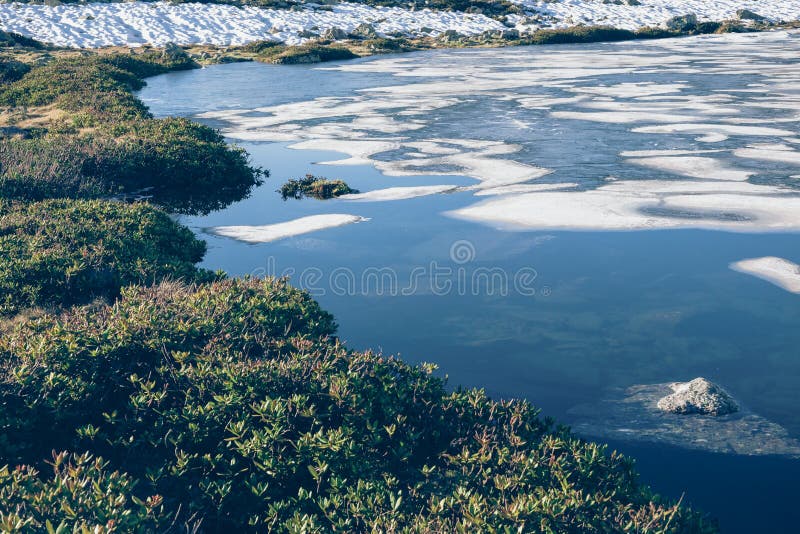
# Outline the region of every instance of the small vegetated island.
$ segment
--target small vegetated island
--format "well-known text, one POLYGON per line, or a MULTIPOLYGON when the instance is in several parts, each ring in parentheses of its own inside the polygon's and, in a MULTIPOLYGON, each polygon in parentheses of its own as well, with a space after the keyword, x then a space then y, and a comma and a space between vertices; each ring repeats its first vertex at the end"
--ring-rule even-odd
MULTIPOLYGON (((351 350, 337 341, 335 319, 306 293, 279 279, 235 279, 197 267, 206 246, 168 214, 206 212, 243 197, 267 175, 213 130, 185 119, 154 119, 131 91, 142 86, 147 76, 196 66, 191 59, 175 50, 127 53, 58 51, 13 34, 1 35, 0 226, 0 467, 0 530, 7 532, 335 532, 715 532, 715 522, 681 504, 660 498, 639 480, 631 460, 598 444, 579 439, 522 400, 491 400, 481 390, 448 388, 429 365, 412 366, 394 358, 351 350)), ((299 189, 317 191, 318 178, 300 180, 299 189)))
POLYGON ((284 200, 291 199, 300 199, 308 196, 322 200, 334 198, 345 195, 359 193, 359 191, 351 188, 342 180, 332 180, 306 173, 305 177, 298 179, 291 179, 282 185, 278 191, 284 200))

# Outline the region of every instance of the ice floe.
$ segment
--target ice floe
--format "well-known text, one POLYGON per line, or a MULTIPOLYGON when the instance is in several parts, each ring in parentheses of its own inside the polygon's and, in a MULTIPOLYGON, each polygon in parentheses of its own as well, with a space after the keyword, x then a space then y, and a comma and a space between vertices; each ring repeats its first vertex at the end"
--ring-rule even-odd
POLYGON ((289 148, 301 150, 324 150, 344 153, 351 157, 333 160, 319 163, 331 165, 362 165, 372 163, 370 156, 399 148, 399 143, 394 141, 376 140, 354 140, 325 138, 323 139, 311 139, 290 145, 289 148))
POLYGON ((257 226, 219 226, 207 229, 209 233, 249 243, 264 243, 326 229, 370 220, 364 217, 348 214, 323 214, 304 217, 281 223, 257 226))
POLYGON ((338 199, 352 201, 384 201, 401 200, 455 191, 458 187, 454 185, 435 185, 433 186, 417 186, 397 187, 374 190, 362 193, 343 195, 338 199))
POLYGON ((637 133, 656 133, 661 134, 670 133, 684 133, 708 135, 720 135, 726 138, 729 136, 766 136, 779 137, 795 135, 795 132, 789 130, 767 127, 734 125, 726 124, 690 123, 688 124, 676 123, 662 125, 637 127, 633 131, 637 133))
POLYGON ((661 156, 656 157, 631 158, 626 162, 638 165, 670 172, 695 178, 719 180, 746 181, 754 172, 733 168, 713 158, 694 156, 661 156))
POLYGON ((732 263, 729 267, 736 271, 752 275, 767 281, 783 289, 792 293, 800 294, 800 265, 794 263, 783 258, 775 257, 762 257, 742 260, 732 263))
POLYGON ((615 181, 591 190, 572 192, 539 192, 493 199, 448 212, 453 217, 485 223, 509 229, 554 230, 641 230, 665 228, 690 228, 735 231, 800 231, 800 196, 790 193, 781 195, 782 189, 744 183, 733 191, 726 192, 727 187, 720 187, 713 183, 708 184, 705 193, 692 184, 673 183, 664 188, 647 181, 615 181))
POLYGON ((598 111, 594 112, 580 111, 557 111, 552 113, 553 117, 568 119, 589 121, 607 123, 632 123, 637 122, 660 123, 667 123, 671 125, 676 121, 690 121, 699 119, 690 115, 678 115, 666 113, 654 113, 650 111, 598 111))
MULTIPOLYGON (((800 231, 800 189, 789 177, 798 173, 789 167, 800 164, 800 151, 796 147, 800 102, 800 68, 790 51, 800 43, 800 33, 784 31, 597 45, 588 52, 567 47, 509 50, 436 51, 425 56, 396 56, 318 67, 340 76, 382 73, 374 87, 365 87, 348 96, 327 96, 261 108, 212 112, 201 115, 222 122, 224 134, 241 140, 290 141, 293 149, 335 150, 345 156, 318 163, 333 165, 370 164, 387 177, 432 176, 431 192, 451 187, 441 183, 443 175, 475 178, 476 184, 458 189, 475 195, 476 203, 455 210, 448 215, 496 226, 523 229, 626 230, 693 228, 751 232, 800 231), (741 77, 754 92, 739 92, 741 77), (582 153, 570 144, 599 151, 582 153), (602 179, 603 168, 616 179, 602 179)), ((411 195, 411 190, 390 189, 365 193, 361 200, 411 195)))
POLYGON ((488 188, 482 188, 475 193, 475 196, 487 196, 506 195, 528 193, 547 191, 558 191, 576 188, 580 185, 576 183, 540 183, 536 184, 518 184, 488 188))
POLYGON ((734 155, 743 158, 777 162, 795 165, 800 165, 800 152, 786 145, 762 145, 758 144, 749 146, 745 148, 738 149, 733 152, 734 155))

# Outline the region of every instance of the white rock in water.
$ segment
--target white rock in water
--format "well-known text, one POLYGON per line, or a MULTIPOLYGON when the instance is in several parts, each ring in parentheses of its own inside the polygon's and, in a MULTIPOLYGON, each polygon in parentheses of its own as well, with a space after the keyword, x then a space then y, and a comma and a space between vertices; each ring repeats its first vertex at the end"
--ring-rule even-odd
POLYGON ((670 383, 673 393, 660 399, 657 404, 658 408, 664 411, 680 414, 690 414, 723 415, 733 413, 739 410, 738 404, 723 388, 701 377, 685 383, 670 383))

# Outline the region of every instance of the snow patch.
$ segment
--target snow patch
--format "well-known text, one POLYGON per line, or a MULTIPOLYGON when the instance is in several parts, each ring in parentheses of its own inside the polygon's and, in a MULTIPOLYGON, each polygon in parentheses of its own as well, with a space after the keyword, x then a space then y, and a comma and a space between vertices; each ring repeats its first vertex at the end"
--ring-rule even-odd
POLYGON ((344 3, 333 5, 330 10, 323 10, 309 4, 299 10, 261 8, 199 3, 135 2, 68 4, 54 6, 12 3, 0 5, 0 27, 6 31, 15 32, 63 47, 88 48, 116 45, 120 46, 163 45, 172 42, 183 45, 193 44, 240 45, 259 40, 274 40, 292 44, 299 44, 309 39, 298 34, 316 27, 318 34, 335 27, 351 33, 361 23, 370 23, 382 36, 390 33, 419 34, 422 27, 431 28, 433 36, 453 28, 464 35, 476 34, 488 30, 503 30, 505 26, 483 15, 458 12, 437 12, 426 9, 415 10, 344 3))
POLYGON ((452 185, 432 185, 434 186, 402 187, 397 187, 374 190, 362 193, 343 195, 338 199, 353 201, 388 201, 409 199, 418 197, 455 191, 458 186, 452 185))
POLYGON ((615 181, 592 190, 576 192, 541 192, 504 197, 483 202, 448 212, 453 217, 512 229, 553 230, 639 230, 688 228, 747 232, 800 231, 800 196, 786 193, 786 189, 753 185, 746 182, 710 182, 702 183, 638 181, 615 181))
POLYGON ((746 181, 753 173, 748 171, 732 168, 712 158, 693 156, 665 156, 659 157, 631 158, 625 161, 633 164, 666 171, 673 173, 700 179, 738 181, 746 181))
POLYGON ((304 217, 281 223, 257 226, 221 226, 210 228, 209 232, 217 235, 231 238, 248 243, 265 243, 321 230, 370 220, 360 216, 345 214, 324 214, 304 217))
POLYGON ((777 257, 762 257, 758 258, 747 259, 732 263, 729 267, 736 271, 752 275, 767 281, 785 290, 796 294, 800 294, 800 266, 788 260, 777 257))

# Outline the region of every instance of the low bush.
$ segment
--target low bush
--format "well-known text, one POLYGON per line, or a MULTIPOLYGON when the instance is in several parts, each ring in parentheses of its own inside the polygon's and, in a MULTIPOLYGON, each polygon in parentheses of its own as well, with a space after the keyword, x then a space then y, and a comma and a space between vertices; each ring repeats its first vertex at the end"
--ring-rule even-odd
POLYGON ((126 95, 145 86, 143 78, 174 70, 193 68, 197 65, 187 56, 148 51, 140 54, 96 54, 55 59, 44 65, 34 68, 17 81, 0 89, 0 105, 17 107, 24 106, 44 106, 53 104, 62 109, 71 110, 81 110, 101 116, 110 116, 123 121, 131 114, 138 117, 149 116, 141 104, 134 104, 129 111, 118 117, 119 110, 111 111, 102 106, 95 106, 98 96, 105 97, 100 101, 107 106, 114 96, 123 101, 114 107, 124 106, 124 102, 133 103, 126 95))
MULTIPOLYGON (((22 323, 0 341, 0 423, 5 431, 0 437, 0 463, 38 465, 51 449, 86 451, 109 461, 108 470, 124 470, 136 486, 120 492, 120 502, 142 502, 159 495, 165 510, 197 517, 206 532, 230 529, 285 532, 371 531, 712 532, 714 527, 686 508, 663 502, 639 484, 629 459, 573 437, 567 431, 537 417, 537 411, 524 401, 493 401, 477 390, 447 391, 428 365, 416 367, 375 354, 350 352, 328 338, 336 326, 309 296, 278 280, 225 280, 196 287, 175 284, 125 289, 114 307, 90 307, 22 323)), ((83 508, 72 514, 56 510, 51 522, 93 521, 95 509, 83 508)), ((132 516, 146 530, 153 520, 139 508, 132 516)))
POLYGON ((47 47, 45 45, 33 39, 14 32, 8 32, 0 30, 0 48, 8 48, 17 47, 24 48, 43 49, 47 47))
POLYGON ((15 60, 0 58, 0 84, 8 84, 22 78, 26 73, 30 71, 30 67, 24 63, 15 60))
POLYGON ((356 54, 345 48, 337 46, 307 45, 300 45, 302 46, 274 48, 256 58, 262 61, 266 61, 278 64, 302 64, 344 60, 358 58, 356 54))
POLYGON ((121 167, 117 170, 117 179, 126 192, 149 187, 155 201, 173 211, 188 213, 204 213, 221 208, 248 195, 253 187, 262 183, 262 178, 269 174, 264 170, 250 165, 248 154, 243 149, 227 144, 223 136, 217 131, 184 118, 169 118, 165 119, 137 121, 116 127, 114 135, 122 135, 121 145, 124 156, 121 167))
POLYGON ((266 40, 261 40, 255 41, 237 47, 240 51, 259 54, 268 51, 277 47, 284 47, 280 41, 266 40))
POLYGON ((630 40, 635 38, 634 32, 626 30, 600 26, 575 26, 575 27, 560 29, 546 29, 538 30, 530 36, 523 39, 524 44, 560 44, 575 43, 608 42, 630 40))
POLYGON ((278 191, 284 200, 291 198, 298 199, 308 196, 319 199, 328 199, 348 194, 358 193, 360 191, 350 188, 343 180, 331 180, 313 175, 309 174, 300 179, 289 179, 278 191))
POLYGON ((408 49, 408 41, 403 38, 376 38, 372 39, 363 40, 363 45, 369 50, 375 52, 400 52, 408 49))
POLYGON ((147 531, 165 531, 173 519, 164 513, 159 496, 151 496, 142 501, 131 496, 136 483, 123 473, 107 471, 105 462, 88 454, 74 455, 60 453, 54 455, 50 470, 52 474, 43 479, 31 466, 19 466, 13 469, 0 468, 0 501, 3 505, 0 515, 0 531, 29 534, 45 532, 56 534, 69 532, 96 533, 147 531))
POLYGON ((674 31, 659 27, 648 26, 637 29, 634 33, 637 39, 657 39, 675 37, 680 36, 679 32, 674 31))
POLYGON ((15 138, 0 141, 0 195, 3 199, 36 200, 59 197, 64 198, 93 198, 121 191, 121 184, 115 183, 117 170, 125 160, 122 148, 112 140, 104 140, 91 137, 79 138, 75 136, 47 136, 40 138, 23 139, 15 138))
POLYGON ((205 243, 195 238, 191 231, 175 222, 163 212, 145 204, 126 204, 104 201, 53 200, 37 203, 0 203, 0 314, 9 315, 30 307, 50 308, 85 303, 95 298, 116 298, 122 286, 134 283, 150 283, 167 278, 192 280, 213 280, 214 274, 196 267, 205 252, 205 243))
POLYGON ((175 69, 189 68, 195 64, 182 51, 171 49, 165 52, 147 51, 136 54, 93 55, 55 60, 46 65, 34 68, 0 91, 0 101, 15 108, 53 106, 67 113, 50 123, 48 136, 31 139, 0 140, 0 195, 7 199, 39 200, 47 198, 92 198, 120 193, 137 194, 146 189, 155 201, 170 210, 187 213, 205 213, 245 197, 267 173, 250 165, 247 154, 241 149, 228 145, 217 131, 185 119, 152 119, 145 105, 130 92, 142 87, 144 77, 175 69))
POLYGON ((260 184, 265 172, 248 164, 248 156, 244 150, 228 145, 220 134, 209 128, 182 118, 159 120, 151 119, 116 125, 118 137, 97 132, 87 135, 48 135, 42 138, 0 140, 0 196, 5 199, 40 200, 51 198, 95 198, 118 194, 128 195, 146 192, 155 202, 172 211, 184 213, 206 213, 247 196, 254 186, 260 184))

